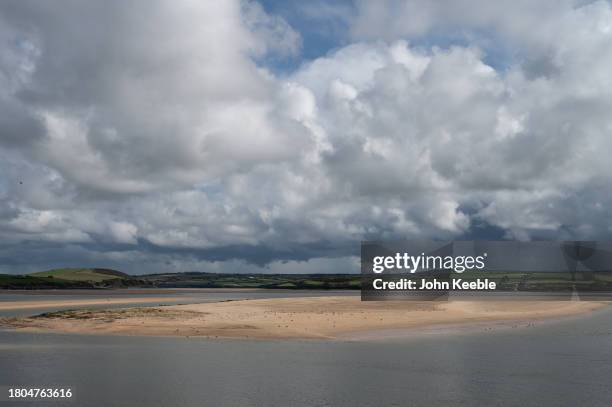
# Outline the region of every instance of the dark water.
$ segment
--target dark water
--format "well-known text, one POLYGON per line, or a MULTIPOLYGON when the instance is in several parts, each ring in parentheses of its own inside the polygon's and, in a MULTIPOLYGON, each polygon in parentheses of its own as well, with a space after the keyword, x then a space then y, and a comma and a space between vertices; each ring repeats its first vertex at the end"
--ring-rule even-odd
POLYGON ((7 386, 70 386, 75 394, 73 401, 0 402, 0 405, 144 406, 446 406, 612 406, 612 306, 589 315, 523 328, 465 333, 420 335, 399 341, 385 343, 212 340, 193 338, 112 337, 0 332, 0 387, 5 393, 7 386))

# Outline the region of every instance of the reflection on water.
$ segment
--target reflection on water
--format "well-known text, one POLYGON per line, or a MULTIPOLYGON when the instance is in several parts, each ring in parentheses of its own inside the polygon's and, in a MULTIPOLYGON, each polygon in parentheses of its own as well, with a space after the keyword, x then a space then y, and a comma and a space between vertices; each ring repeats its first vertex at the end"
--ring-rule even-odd
MULTIPOLYGON (((532 327, 485 332, 420 336, 396 342, 385 343, 219 340, 192 338, 115 337, 0 332, 0 387, 25 385, 70 386, 75 394, 75 400, 62 404, 77 406, 404 406, 412 405, 441 406, 612 406, 612 373, 612 307, 593 314, 532 327)), ((45 401, 30 403, 39 406, 52 404, 45 401)))

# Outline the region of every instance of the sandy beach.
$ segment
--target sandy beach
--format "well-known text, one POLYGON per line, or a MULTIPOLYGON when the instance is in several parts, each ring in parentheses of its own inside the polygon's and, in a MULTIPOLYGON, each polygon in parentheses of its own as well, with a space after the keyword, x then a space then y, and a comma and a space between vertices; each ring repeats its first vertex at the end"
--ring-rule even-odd
POLYGON ((605 306, 605 302, 558 301, 495 301, 419 302, 407 301, 363 302, 354 297, 310 297, 306 298, 290 298, 228 301, 213 303, 100 310, 85 310, 65 311, 32 317, 0 319, 0 325, 24 331, 51 331, 68 333, 173 336, 189 336, 276 339, 322 339, 355 338, 380 331, 402 329, 406 330, 437 326, 516 321, 525 322, 586 313, 605 306))

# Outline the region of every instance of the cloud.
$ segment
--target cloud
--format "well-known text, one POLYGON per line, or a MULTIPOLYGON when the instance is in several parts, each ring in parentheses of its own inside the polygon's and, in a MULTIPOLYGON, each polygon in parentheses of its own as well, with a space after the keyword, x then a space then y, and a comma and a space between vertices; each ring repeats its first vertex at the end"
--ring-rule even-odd
MULTIPOLYGON (((77 2, 68 2, 66 7, 52 7, 26 2, 22 5, 6 5, 5 24, 15 27, 6 34, 4 42, 12 45, 13 60, 29 60, 19 84, 14 84, 10 100, 14 106, 27 106, 26 115, 38 119, 27 124, 30 128, 15 129, 20 123, 7 123, 8 135, 20 133, 24 145, 38 130, 37 139, 25 146, 33 159, 57 170, 62 177, 91 192, 126 194, 153 191, 161 185, 191 184, 208 180, 262 161, 292 159, 295 153, 286 146, 290 143, 304 143, 299 134, 288 135, 291 124, 274 118, 274 81, 252 62, 250 53, 265 53, 270 49, 293 50, 298 37, 282 20, 268 18, 258 6, 233 2, 206 2, 172 5, 168 2, 136 3, 127 7, 121 2, 113 2, 102 8, 77 2), (276 40, 281 37, 286 41, 282 45, 276 40)), ((2 137, 3 143, 16 144, 15 136, 2 137)))
POLYGON ((584 4, 562 1, 502 5, 476 1, 431 3, 418 1, 358 2, 347 17, 352 43, 301 64, 295 71, 279 75, 266 65, 266 55, 299 58, 301 37, 286 21, 253 2, 108 2, 103 6, 66 0, 64 7, 36 2, 6 2, 0 5, 0 209, 0 269, 10 271, 72 265, 112 266, 134 272, 193 269, 254 271, 265 265, 275 270, 352 270, 360 239, 477 237, 479 224, 499 229, 509 238, 606 238, 611 231, 609 190, 612 89, 612 8, 605 1, 584 4), (490 59, 493 48, 505 49, 510 57, 500 66, 490 59))

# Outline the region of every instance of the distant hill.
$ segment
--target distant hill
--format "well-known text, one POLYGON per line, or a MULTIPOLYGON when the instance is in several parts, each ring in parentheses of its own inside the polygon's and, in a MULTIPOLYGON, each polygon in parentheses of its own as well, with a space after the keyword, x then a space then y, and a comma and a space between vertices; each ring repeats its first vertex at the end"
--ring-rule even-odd
POLYGON ((141 275, 138 277, 142 284, 156 287, 177 288, 255 288, 278 289, 360 289, 361 278, 359 274, 246 274, 224 273, 184 272, 182 273, 172 273, 141 275))
POLYGON ((33 289, 57 289, 80 288, 93 288, 93 284, 85 281, 70 281, 59 279, 51 278, 35 277, 27 275, 16 275, 0 274, 0 289, 24 289, 28 290, 33 289))
POLYGON ((109 269, 93 268, 65 268, 61 269, 56 269, 28 274, 31 277, 51 279, 55 279, 73 282, 83 282, 100 283, 111 280, 122 280, 131 278, 128 275, 119 271, 109 269))
POLYGON ((187 288, 255 288, 278 289, 360 289, 360 276, 356 274, 251 274, 187 272, 155 274, 132 276, 116 270, 96 268, 62 268, 22 275, 0 275, 0 289, 56 289, 89 288, 96 289, 130 287, 187 288))

